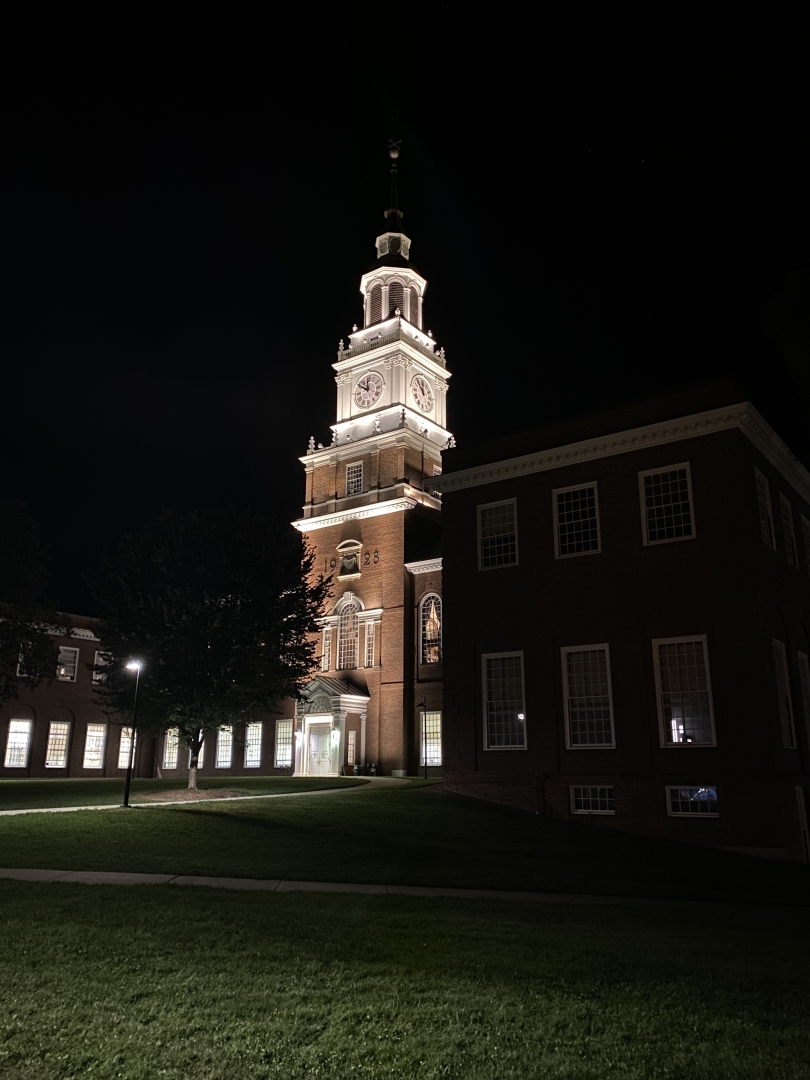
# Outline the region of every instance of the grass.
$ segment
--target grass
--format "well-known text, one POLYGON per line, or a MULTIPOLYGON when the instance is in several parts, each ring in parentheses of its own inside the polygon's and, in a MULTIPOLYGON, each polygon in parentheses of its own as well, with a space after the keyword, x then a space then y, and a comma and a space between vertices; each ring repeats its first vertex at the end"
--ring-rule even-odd
MULTIPOLYGON (((0 780, 0 810, 81 806, 92 806, 121 803, 123 796, 124 778, 88 779, 0 780)), ((235 790, 248 795, 282 794, 294 791, 320 790, 339 786, 365 784, 367 780, 350 778, 328 778, 246 777, 199 778, 198 787, 202 789, 220 789, 235 790)), ((131 802, 137 802, 139 796, 152 792, 187 788, 187 780, 133 779, 131 790, 131 802)))
POLYGON ((414 781, 406 786, 382 789, 369 786, 349 793, 325 792, 312 798, 201 804, 159 809, 32 815, 0 819, 0 866, 155 872, 160 873, 447 886, 801 904, 810 903, 810 874, 805 866, 762 861, 730 853, 625 834, 592 825, 545 819, 441 793, 434 782, 414 781))
POLYGON ((502 1080, 516 1077, 576 1080, 719 1080, 808 1077, 807 1029, 810 938, 805 911, 769 913, 743 907, 662 902, 624 907, 569 906, 353 896, 248 894, 170 887, 111 888, 0 881, 0 1074, 7 1080, 109 1080, 245 1080, 409 1077, 418 1080, 502 1080))

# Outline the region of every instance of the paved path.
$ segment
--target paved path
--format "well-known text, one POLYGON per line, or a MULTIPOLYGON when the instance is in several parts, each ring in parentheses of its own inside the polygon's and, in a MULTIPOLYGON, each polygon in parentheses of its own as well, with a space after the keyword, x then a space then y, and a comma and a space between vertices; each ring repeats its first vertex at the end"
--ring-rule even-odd
POLYGON ((11 879, 36 882, 57 882, 93 885, 170 885, 206 887, 233 890, 287 893, 292 892, 348 893, 379 895, 393 895, 435 898, 517 900, 547 903, 612 905, 647 904, 657 902, 650 899, 594 895, 431 887, 353 883, 194 876, 179 876, 163 874, 52 870, 48 869, 13 869, 0 869, 0 879, 11 879))
MULTIPOLYGON (((270 799, 342 793, 351 791, 368 790, 370 786, 397 786, 409 783, 409 779, 389 777, 365 777, 368 783, 317 789, 313 790, 287 792, 258 795, 243 795, 192 801, 186 800, 143 802, 133 802, 130 808, 151 809, 177 805, 194 806, 206 803, 223 803, 229 801, 242 801, 250 799, 270 799)), ((121 803, 112 804, 33 808, 10 810, 0 810, 0 817, 39 813, 59 813, 94 810, 111 810, 123 808, 121 803)))

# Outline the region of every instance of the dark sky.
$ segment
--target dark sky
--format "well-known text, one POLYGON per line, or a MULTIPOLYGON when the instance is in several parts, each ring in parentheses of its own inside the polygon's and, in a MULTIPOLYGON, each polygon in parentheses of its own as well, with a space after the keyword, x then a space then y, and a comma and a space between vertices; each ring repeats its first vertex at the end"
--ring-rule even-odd
POLYGON ((0 241, 2 265, 3 494, 24 497, 52 550, 51 596, 69 611, 92 610, 81 575, 120 534, 150 521, 160 509, 234 502, 289 519, 300 512, 307 438, 326 442, 335 407, 334 360, 337 343, 361 317, 359 277, 371 264, 388 199, 387 139, 403 138, 399 192, 415 266, 428 278, 425 324, 448 351, 450 425, 460 443, 478 441, 720 374, 739 378, 803 460, 810 465, 808 346, 808 85, 788 25, 722 27, 622 24, 594 27, 531 24, 509 17, 471 24, 467 8, 444 4, 402 20, 393 8, 342 7, 327 25, 312 10, 249 24, 157 25, 148 21, 21 28, 5 105, 0 241))

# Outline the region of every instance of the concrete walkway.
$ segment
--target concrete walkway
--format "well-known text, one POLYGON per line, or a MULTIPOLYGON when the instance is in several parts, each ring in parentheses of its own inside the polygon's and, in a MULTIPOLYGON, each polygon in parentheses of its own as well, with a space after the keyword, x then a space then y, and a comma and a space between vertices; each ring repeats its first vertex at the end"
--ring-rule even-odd
MULTIPOLYGON (((397 786, 409 783, 409 779, 389 777, 363 777, 368 783, 303 791, 297 791, 256 795, 242 795, 191 801, 185 800, 145 802, 131 802, 131 808, 144 809, 156 809, 173 806, 194 806, 206 803, 219 803, 260 799, 272 799, 330 794, 366 790, 374 786, 397 786)), ((121 803, 112 804, 33 808, 10 810, 0 810, 0 817, 40 813, 60 813, 95 810, 111 810, 123 808, 121 803)))
POLYGON ((189 886, 247 891, 273 892, 348 893, 374 895, 390 895, 435 898, 513 900, 557 904, 627 905, 657 903, 655 899, 594 895, 451 888, 352 883, 195 876, 178 876, 163 874, 54 870, 45 869, 0 869, 0 879, 10 879, 34 882, 58 882, 91 885, 166 885, 189 886))

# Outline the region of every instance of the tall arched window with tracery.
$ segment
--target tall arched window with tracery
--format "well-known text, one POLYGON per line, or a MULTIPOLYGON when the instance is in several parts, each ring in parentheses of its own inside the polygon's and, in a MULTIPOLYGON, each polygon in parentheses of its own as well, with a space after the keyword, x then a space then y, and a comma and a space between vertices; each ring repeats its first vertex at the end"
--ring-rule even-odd
POLYGON ((342 600, 335 611, 339 615, 338 622, 338 670, 352 669, 358 667, 359 635, 359 616, 360 606, 355 597, 342 600))
POLYGON ((431 593, 422 598, 420 605, 420 663, 425 664, 440 663, 442 650, 442 600, 437 594, 431 593))

